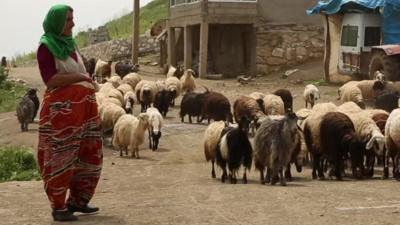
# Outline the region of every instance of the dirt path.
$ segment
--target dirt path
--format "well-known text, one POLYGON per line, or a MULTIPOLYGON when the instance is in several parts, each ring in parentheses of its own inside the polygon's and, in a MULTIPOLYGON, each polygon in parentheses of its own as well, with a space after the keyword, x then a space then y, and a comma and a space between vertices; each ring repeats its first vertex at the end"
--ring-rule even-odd
MULTIPOLYGON (((342 182, 332 181, 312 181, 310 169, 306 169, 300 174, 294 172, 295 180, 286 187, 263 185, 259 185, 259 173, 252 170, 249 177, 249 184, 226 184, 222 184, 219 179, 212 179, 210 175, 211 166, 205 162, 202 146, 202 138, 206 125, 181 123, 177 116, 178 106, 169 112, 159 150, 155 152, 149 151, 147 142, 141 146, 141 159, 121 158, 117 152, 104 147, 105 156, 102 177, 92 204, 101 207, 101 213, 89 216, 80 215, 78 223, 83 224, 260 224, 282 225, 287 224, 398 224, 400 213, 399 183, 391 179, 383 181, 376 174, 375 179, 362 181, 348 180, 342 182)), ((48 201, 42 187, 42 181, 36 182, 9 182, 0 184, 0 224, 47 224, 52 223, 48 201)), ((295 96, 294 108, 299 110, 304 104, 301 95, 304 85, 291 84, 292 79, 320 79, 322 72, 319 62, 300 67, 300 71, 288 79, 280 79, 280 73, 257 80, 260 84, 252 84, 244 86, 238 86, 235 80, 211 81, 202 79, 201 83, 228 96, 232 100, 240 94, 247 94, 256 90, 264 92, 272 91, 278 88, 289 88, 295 96)), ((28 133, 21 133, 14 112, 0 114, 0 144, 24 144, 34 148, 37 144, 37 124, 30 124, 28 133)), ((30 85, 44 89, 36 68, 19 68, 12 70, 12 76, 27 80, 30 85)), ((337 86, 322 86, 322 100, 335 102, 337 86)), ((146 78, 151 79, 163 78, 152 74, 146 78)), ((217 176, 221 176, 218 169, 217 176)))

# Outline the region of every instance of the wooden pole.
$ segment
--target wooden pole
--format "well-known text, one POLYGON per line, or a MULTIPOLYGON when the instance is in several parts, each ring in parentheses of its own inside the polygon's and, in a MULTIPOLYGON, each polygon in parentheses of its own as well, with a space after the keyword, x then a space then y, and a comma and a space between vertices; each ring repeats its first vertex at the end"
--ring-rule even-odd
POLYGON ((139 0, 134 0, 133 13, 133 32, 132 51, 132 63, 134 64, 138 64, 139 48, 139 21, 140 9, 139 0))

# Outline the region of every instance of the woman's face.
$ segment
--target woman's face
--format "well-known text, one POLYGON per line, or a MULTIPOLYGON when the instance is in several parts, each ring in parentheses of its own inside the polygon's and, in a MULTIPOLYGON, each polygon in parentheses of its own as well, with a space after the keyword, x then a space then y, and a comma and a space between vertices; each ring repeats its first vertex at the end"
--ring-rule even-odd
POLYGON ((75 25, 73 19, 73 13, 72 11, 68 11, 67 16, 66 22, 64 28, 63 35, 66 36, 72 36, 72 29, 74 26, 75 25))

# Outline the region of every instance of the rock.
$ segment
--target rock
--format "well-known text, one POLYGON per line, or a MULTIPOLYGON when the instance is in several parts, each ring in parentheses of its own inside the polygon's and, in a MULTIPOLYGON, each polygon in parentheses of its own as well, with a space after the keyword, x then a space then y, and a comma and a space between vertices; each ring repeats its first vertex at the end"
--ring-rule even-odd
POLYGON ((279 57, 279 58, 283 58, 284 56, 285 51, 281 48, 275 48, 272 52, 272 56, 279 57))

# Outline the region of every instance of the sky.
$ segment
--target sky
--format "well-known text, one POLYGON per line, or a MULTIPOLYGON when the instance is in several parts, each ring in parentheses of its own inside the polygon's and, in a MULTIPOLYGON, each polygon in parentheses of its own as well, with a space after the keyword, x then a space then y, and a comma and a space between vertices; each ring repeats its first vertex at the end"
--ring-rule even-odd
MULTIPOLYGON (((75 35, 80 31, 90 28, 95 28, 111 20, 127 13, 133 10, 133 0, 0 0, 0 57, 5 56, 8 58, 21 54, 35 51, 38 46, 38 43, 43 32, 42 23, 50 7, 56 4, 66 4, 71 6, 74 10, 74 18, 75 26, 73 30, 75 35)), ((140 7, 144 6, 153 0, 140 0, 140 7)))

